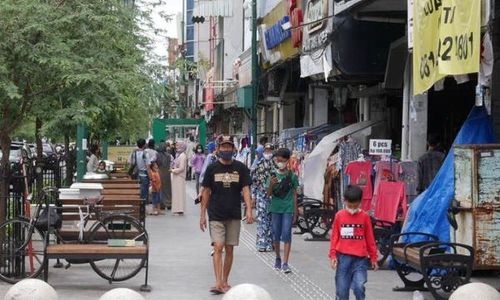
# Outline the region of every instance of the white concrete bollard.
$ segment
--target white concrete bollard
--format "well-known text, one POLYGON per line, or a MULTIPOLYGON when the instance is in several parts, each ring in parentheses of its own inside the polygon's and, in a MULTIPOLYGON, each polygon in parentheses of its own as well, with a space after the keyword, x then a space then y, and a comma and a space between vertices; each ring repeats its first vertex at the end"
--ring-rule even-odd
POLYGON ((496 289, 489 285, 482 283, 476 282, 478 283, 471 283, 461 286, 456 290, 452 294, 448 300, 469 300, 473 299, 488 300, 500 300, 500 293, 496 289))
POLYGON ((47 283, 41 280, 37 279, 24 279, 14 285, 9 289, 4 297, 4 300, 58 300, 58 296, 55 290, 47 283))
POLYGON ((116 288, 107 292, 100 297, 99 300, 145 300, 145 299, 142 295, 137 292, 127 288, 116 288))
POLYGON ((229 290, 224 296, 221 300, 272 300, 272 299, 268 292, 263 288, 253 284, 241 284, 234 287, 229 290))

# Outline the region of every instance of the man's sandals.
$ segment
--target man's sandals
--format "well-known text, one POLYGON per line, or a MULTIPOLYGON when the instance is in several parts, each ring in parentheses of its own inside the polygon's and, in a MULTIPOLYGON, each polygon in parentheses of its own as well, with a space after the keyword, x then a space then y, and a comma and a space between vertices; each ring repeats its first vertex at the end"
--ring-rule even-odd
POLYGON ((214 295, 219 295, 224 294, 232 287, 228 285, 226 286, 221 289, 216 287, 212 287, 210 288, 210 292, 214 295))

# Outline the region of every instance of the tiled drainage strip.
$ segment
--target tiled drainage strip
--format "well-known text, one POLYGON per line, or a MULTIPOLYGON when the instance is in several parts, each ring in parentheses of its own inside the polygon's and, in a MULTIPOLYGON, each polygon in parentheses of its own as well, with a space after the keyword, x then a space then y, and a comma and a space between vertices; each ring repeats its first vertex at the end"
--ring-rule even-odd
POLYGON ((276 270, 274 267, 275 257, 274 252, 258 252, 255 247, 255 236, 248 231, 242 225, 241 229, 240 242, 246 246, 251 251, 266 265, 274 271, 276 275, 289 284, 294 291, 304 299, 319 300, 326 299, 324 300, 335 299, 323 290, 305 275, 300 272, 294 266, 290 266, 292 273, 285 274, 280 270, 276 270))

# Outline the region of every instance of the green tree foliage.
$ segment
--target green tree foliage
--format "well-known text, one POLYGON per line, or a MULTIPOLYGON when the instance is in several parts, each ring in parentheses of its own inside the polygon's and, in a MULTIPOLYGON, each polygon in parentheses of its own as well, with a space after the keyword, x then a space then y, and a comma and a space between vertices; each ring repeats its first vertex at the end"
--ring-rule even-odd
MULTIPOLYGON (((148 9, 137 9, 125 4, 123 0, 90 0, 80 1, 58 0, 2 0, 0 8, 0 146, 3 152, 2 173, 8 174, 8 153, 12 135, 24 122, 38 120, 42 130, 62 136, 74 135, 76 124, 86 123, 96 140, 106 136, 145 135, 151 114, 159 114, 150 107, 153 90, 157 90, 161 82, 157 80, 156 66, 152 66, 147 57, 150 42, 144 33, 151 25, 148 9)), ((0 187, 0 200, 6 195, 6 180, 0 187)), ((5 202, 0 201, 0 221, 5 211, 5 202)))

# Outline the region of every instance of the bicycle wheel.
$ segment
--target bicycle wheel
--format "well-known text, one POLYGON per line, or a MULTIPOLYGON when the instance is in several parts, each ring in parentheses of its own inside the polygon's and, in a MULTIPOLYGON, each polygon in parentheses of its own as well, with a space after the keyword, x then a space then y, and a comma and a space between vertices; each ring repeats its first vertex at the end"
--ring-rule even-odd
MULTIPOLYGON (((144 245, 148 245, 148 238, 147 233, 138 220, 130 216, 124 215, 111 215, 98 222, 93 228, 89 236, 88 242, 94 244, 106 244, 109 239, 122 239, 135 240, 136 244, 144 245)), ((137 274, 145 264, 145 259, 103 259, 90 261, 91 266, 96 273, 103 278, 109 281, 123 281, 131 278, 137 274)))
POLYGON ((29 220, 21 218, 16 218, 5 222, 0 225, 0 280, 13 284, 25 278, 34 278, 39 276, 43 269, 45 261, 45 242, 44 235, 35 226, 31 227, 29 220))

